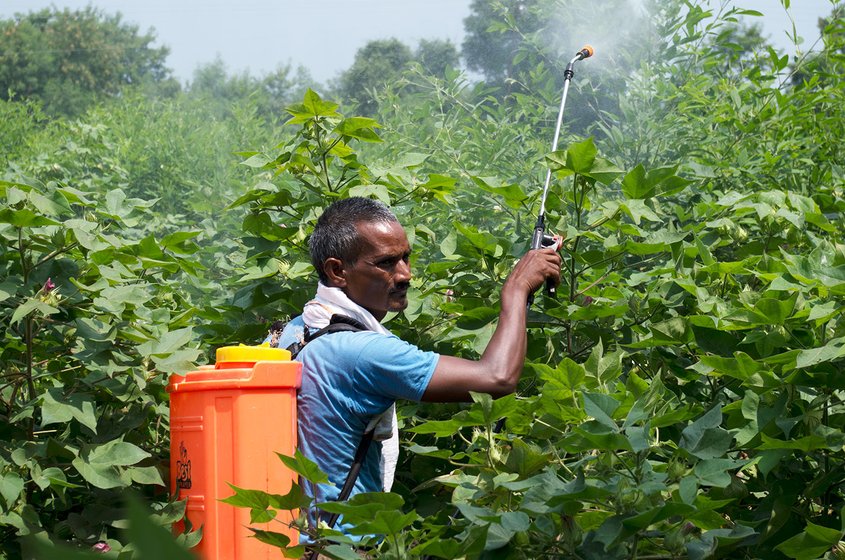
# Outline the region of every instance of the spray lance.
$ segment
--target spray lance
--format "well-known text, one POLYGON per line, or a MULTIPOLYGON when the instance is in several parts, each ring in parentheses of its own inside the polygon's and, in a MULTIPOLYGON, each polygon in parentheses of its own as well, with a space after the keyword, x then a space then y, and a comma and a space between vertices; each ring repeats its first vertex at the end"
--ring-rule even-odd
MULTIPOLYGON (((530 249, 537 249, 544 247, 553 247, 558 251, 562 245, 563 239, 557 235, 550 235, 546 233, 545 212, 545 205, 550 185, 552 172, 550 167, 546 175, 544 187, 542 193, 540 209, 534 229, 530 249)), ((584 45, 567 65, 564 72, 564 86, 552 144, 552 152, 556 151, 562 123, 567 94, 571 80, 574 75, 574 64, 578 61, 591 57, 594 53, 594 49, 588 45, 584 45)), ((555 296, 555 288, 551 281, 547 281, 546 288, 546 293, 551 296, 555 296)), ((533 293, 528 300, 529 307, 533 302, 533 293)))

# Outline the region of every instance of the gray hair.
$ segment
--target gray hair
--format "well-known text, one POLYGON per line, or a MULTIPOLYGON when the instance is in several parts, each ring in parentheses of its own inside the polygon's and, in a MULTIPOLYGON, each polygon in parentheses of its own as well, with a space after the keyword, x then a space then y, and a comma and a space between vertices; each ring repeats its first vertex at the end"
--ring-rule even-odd
POLYGON ((348 264, 355 264, 360 254, 361 246, 359 233, 356 224, 360 222, 374 223, 383 222, 398 222, 397 218, 385 204, 376 200, 359 197, 353 197, 336 201, 326 208, 319 218, 309 241, 309 247, 312 263, 317 271, 320 281, 327 285, 329 281, 322 267, 328 258, 337 258, 348 264))

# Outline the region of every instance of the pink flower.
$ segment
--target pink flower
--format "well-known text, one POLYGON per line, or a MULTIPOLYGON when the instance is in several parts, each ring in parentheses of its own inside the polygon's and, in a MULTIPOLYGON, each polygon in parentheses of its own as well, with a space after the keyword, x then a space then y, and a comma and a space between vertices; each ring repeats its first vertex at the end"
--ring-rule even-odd
POLYGON ((105 553, 110 552, 111 548, 107 543, 103 542, 99 542, 92 546, 92 550, 95 552, 100 553, 105 553))
POLYGON ((583 305, 586 306, 590 305, 594 300, 593 299, 591 296, 585 296, 583 301, 583 305))
POLYGON ((45 283, 42 289, 46 293, 48 293, 55 289, 56 285, 52 282, 51 278, 48 278, 45 283))

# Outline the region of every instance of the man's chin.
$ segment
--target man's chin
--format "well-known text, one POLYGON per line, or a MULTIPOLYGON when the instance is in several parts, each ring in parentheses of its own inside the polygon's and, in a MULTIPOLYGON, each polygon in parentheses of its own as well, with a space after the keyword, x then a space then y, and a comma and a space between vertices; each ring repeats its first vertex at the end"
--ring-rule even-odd
POLYGON ((388 311, 393 312, 400 312, 408 307, 408 300, 406 296, 402 296, 401 298, 397 297, 391 299, 389 306, 388 311))

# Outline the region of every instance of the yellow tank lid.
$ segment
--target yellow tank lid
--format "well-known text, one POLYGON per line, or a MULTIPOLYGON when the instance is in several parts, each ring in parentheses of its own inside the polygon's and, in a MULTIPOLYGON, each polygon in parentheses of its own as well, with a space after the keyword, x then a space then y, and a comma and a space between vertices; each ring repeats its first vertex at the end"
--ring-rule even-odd
POLYGON ((253 363, 261 361, 291 361, 291 354, 287 349, 273 348, 266 343, 259 346, 249 346, 245 345, 222 347, 217 349, 216 354, 216 359, 217 363, 253 363))

